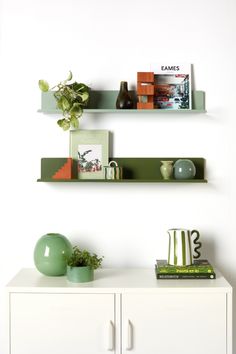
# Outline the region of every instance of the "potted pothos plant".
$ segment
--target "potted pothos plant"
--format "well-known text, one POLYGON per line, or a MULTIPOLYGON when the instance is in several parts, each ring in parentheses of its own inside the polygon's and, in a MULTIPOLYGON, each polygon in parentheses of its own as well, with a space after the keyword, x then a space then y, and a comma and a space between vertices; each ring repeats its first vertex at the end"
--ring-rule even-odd
POLYGON ((94 253, 90 253, 89 251, 85 250, 81 250, 78 246, 74 246, 72 254, 67 258, 67 277, 69 281, 74 282, 85 282, 92 281, 94 278, 94 270, 100 267, 104 257, 98 257, 98 255, 94 253))
POLYGON ((66 80, 60 82, 56 85, 50 88, 48 82, 44 80, 39 80, 38 84, 42 92, 47 92, 50 90, 55 90, 54 95, 57 102, 57 108, 62 109, 63 118, 58 120, 57 124, 65 131, 71 128, 79 128, 79 118, 82 116, 84 107, 87 105, 89 98, 89 87, 83 83, 74 82, 72 83, 68 83, 73 77, 71 70, 66 80))

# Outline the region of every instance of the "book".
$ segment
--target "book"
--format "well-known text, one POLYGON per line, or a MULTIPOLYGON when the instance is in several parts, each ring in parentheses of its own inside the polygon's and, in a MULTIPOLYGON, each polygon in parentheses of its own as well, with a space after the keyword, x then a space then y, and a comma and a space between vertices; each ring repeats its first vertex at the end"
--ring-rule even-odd
POLYGON ((216 277, 215 273, 210 273, 212 274, 207 273, 203 273, 189 274, 185 273, 171 274, 165 273, 167 274, 161 274, 156 272, 156 278, 159 279, 215 279, 216 277))
POLYGON ((151 69, 154 73, 154 108, 161 109, 179 110, 180 109, 192 109, 192 95, 191 64, 160 64, 151 64, 151 69))
POLYGON ((179 266, 169 265, 166 260, 158 260, 156 261, 155 270, 157 278, 158 279, 215 279, 215 274, 214 269, 207 259, 201 259, 199 260, 194 260, 194 264, 193 265, 185 266, 179 266))
POLYGON ((158 272, 161 273, 185 273, 189 274, 194 273, 214 273, 214 269, 212 265, 210 264, 208 260, 204 259, 195 259, 193 265, 183 266, 168 265, 167 260, 156 260, 156 267, 158 272))

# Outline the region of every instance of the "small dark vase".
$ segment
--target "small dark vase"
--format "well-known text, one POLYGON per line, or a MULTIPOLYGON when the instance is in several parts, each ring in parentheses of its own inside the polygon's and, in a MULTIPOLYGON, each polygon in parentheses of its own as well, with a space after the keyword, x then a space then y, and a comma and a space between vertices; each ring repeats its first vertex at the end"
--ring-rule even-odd
POLYGON ((116 104, 116 108, 119 109, 132 109, 134 105, 133 101, 128 91, 128 83, 125 81, 121 81, 120 85, 120 89, 119 93, 117 97, 116 104))

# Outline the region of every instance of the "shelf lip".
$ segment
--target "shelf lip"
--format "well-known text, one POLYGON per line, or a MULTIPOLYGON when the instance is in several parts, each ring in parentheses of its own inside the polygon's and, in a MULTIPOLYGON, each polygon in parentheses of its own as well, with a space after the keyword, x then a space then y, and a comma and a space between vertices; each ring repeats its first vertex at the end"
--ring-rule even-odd
POLYGON ((63 183, 114 183, 162 183, 166 184, 179 183, 208 183, 208 180, 204 179, 193 179, 185 180, 187 179, 181 180, 162 180, 158 179, 156 180, 150 179, 152 180, 144 179, 146 180, 139 179, 141 180, 135 179, 123 179, 117 180, 97 179, 37 179, 37 182, 56 183, 62 182, 63 183))
MULTIPOLYGON (((163 109, 136 109, 138 108, 126 110, 116 108, 116 102, 119 91, 115 90, 90 90, 90 97, 88 105, 84 110, 85 113, 119 113, 127 113, 131 114, 133 113, 142 114, 165 113, 163 114, 169 113, 173 114, 180 113, 206 113, 205 100, 205 92, 197 90, 192 90, 192 109, 171 109, 167 108, 163 109)), ((39 112, 43 112, 47 114, 61 114, 61 110, 57 108, 57 103, 54 95, 55 91, 50 91, 46 92, 41 92, 41 104, 39 112)), ((133 95, 135 102, 137 101, 137 93, 134 89, 129 92, 133 95)))
MULTIPOLYGON (((92 109, 84 109, 84 114, 88 114, 95 113, 97 114, 102 113, 100 114, 109 113, 119 113, 124 114, 122 113, 135 114, 133 113, 140 114, 146 114, 144 113, 151 114, 163 114, 161 113, 168 114, 174 114, 179 113, 190 114, 195 113, 193 114, 200 113, 206 113, 208 112, 204 109, 190 109, 192 110, 184 109, 175 110, 165 109, 114 109, 96 109, 90 108, 92 109)), ((44 110, 38 109, 37 112, 45 114, 62 114, 62 111, 57 109, 53 110, 44 110)))

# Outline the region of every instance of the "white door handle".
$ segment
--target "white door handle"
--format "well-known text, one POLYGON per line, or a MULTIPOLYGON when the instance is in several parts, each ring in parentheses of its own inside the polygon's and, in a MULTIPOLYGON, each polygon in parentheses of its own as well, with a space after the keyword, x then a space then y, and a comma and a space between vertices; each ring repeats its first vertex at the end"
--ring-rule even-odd
POLYGON ((109 351, 113 351, 114 349, 114 325, 112 321, 110 321, 108 327, 108 343, 107 350, 109 351))
POLYGON ((133 328, 132 324, 130 320, 128 320, 127 335, 127 343, 126 350, 132 350, 133 346, 133 328))

